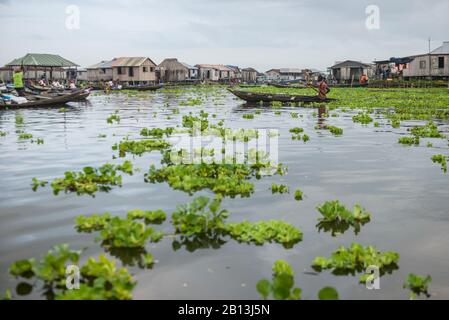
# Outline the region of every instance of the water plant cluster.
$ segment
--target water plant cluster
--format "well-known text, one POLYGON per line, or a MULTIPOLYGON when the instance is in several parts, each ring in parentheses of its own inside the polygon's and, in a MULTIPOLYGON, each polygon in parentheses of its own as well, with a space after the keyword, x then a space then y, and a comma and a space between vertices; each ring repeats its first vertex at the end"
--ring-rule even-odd
MULTIPOLYGON (((122 176, 117 172, 122 172, 128 174, 133 174, 133 164, 129 161, 125 161, 122 165, 106 164, 98 168, 90 167, 85 167, 80 171, 66 171, 63 178, 56 178, 50 184, 55 195, 58 195, 62 190, 66 193, 75 192, 79 195, 87 194, 93 196, 98 191, 106 192, 111 190, 113 186, 122 186, 122 176)), ((33 191, 36 191, 38 187, 43 187, 48 183, 45 181, 40 181, 33 177, 32 184, 33 191)))
MULTIPOLYGON (((136 140, 125 139, 112 146, 122 158, 128 154, 141 155, 156 150, 161 152, 162 159, 159 167, 153 164, 143 178, 149 183, 167 183, 172 189, 185 192, 191 195, 206 190, 214 194, 214 198, 202 196, 194 198, 192 202, 178 205, 171 215, 162 210, 130 210, 123 216, 114 216, 109 213, 77 216, 74 227, 80 232, 97 234, 96 239, 108 254, 121 260, 123 265, 153 268, 155 261, 153 255, 147 251, 147 244, 171 239, 175 252, 184 246, 187 251, 194 251, 200 248, 218 248, 229 240, 256 245, 276 243, 289 250, 305 237, 301 230, 288 222, 272 219, 260 221, 229 221, 232 215, 221 207, 223 197, 249 197, 254 191, 253 178, 261 179, 263 170, 271 167, 270 162, 258 161, 252 164, 222 163, 173 163, 171 144, 164 139, 181 132, 178 128, 142 128, 139 135, 148 139, 136 140), (167 232, 167 226, 159 226, 169 220, 173 232, 167 232)), ((131 299, 136 282, 126 268, 117 268, 115 262, 102 255, 97 260, 90 256, 81 267, 81 290, 65 290, 65 267, 68 262, 79 264, 82 252, 70 250, 65 244, 54 248, 39 263, 34 259, 19 260, 10 266, 10 274, 22 279, 36 279, 42 282, 48 299, 131 299)), ((389 93, 374 94, 370 91, 333 89, 332 93, 340 100, 330 104, 331 111, 340 108, 357 109, 358 113, 352 116, 353 121, 367 125, 373 121, 374 108, 385 108, 375 114, 387 118, 392 127, 400 126, 401 121, 413 119, 429 119, 438 116, 449 118, 449 114, 428 106, 419 111, 424 104, 418 91, 404 103, 398 99, 389 99, 389 93), (366 94, 375 100, 363 99, 364 105, 355 102, 358 97, 366 94)), ((334 275, 362 274, 359 279, 362 283, 369 280, 369 275, 364 273, 367 266, 378 266, 382 275, 398 269, 399 253, 391 251, 381 252, 375 247, 354 242, 349 248, 341 246, 328 257, 316 257, 311 264, 316 271, 331 270, 334 275)), ((120 165, 106 164, 98 168, 86 167, 79 171, 67 171, 63 178, 54 179, 50 184, 55 194, 61 192, 93 195, 99 191, 108 191, 114 186, 121 186, 123 177, 118 173, 134 174, 133 165, 129 160, 120 165)), ((361 227, 371 220, 371 214, 357 204, 350 210, 337 200, 325 202, 317 207, 320 216, 317 221, 317 229, 335 236, 343 233, 351 227, 356 235, 361 231, 361 227)), ((222 136, 230 140, 248 141, 258 137, 257 129, 233 130, 224 127, 224 120, 214 121, 216 114, 209 120, 209 114, 202 110, 198 113, 190 112, 182 117, 183 133, 194 134, 197 129, 203 134, 222 136)), ((274 263, 272 279, 259 281, 256 288, 262 298, 287 299, 300 299, 302 290, 295 286, 294 269, 285 261, 279 260, 274 263)), ((426 125, 410 128, 411 137, 404 137, 404 143, 413 144, 420 138, 444 138, 433 121, 429 121, 426 125)), ((190 97, 182 101, 179 106, 198 106, 212 97, 216 106, 221 104, 222 93, 215 88, 205 90, 201 85, 195 97, 190 97)), ((427 295, 431 278, 410 274, 403 287, 411 291, 412 299, 423 293, 427 295)), ((338 292, 333 287, 324 287, 317 294, 318 299, 338 299, 338 292)), ((307 89, 260 87, 247 90, 260 90, 274 93, 299 91, 307 95, 307 89)), ((294 140, 309 140, 302 127, 294 127, 289 130, 294 140)), ((328 130, 334 135, 341 135, 344 129, 325 123, 316 128, 328 130)), ((289 193, 290 186, 274 183, 270 186, 272 193, 289 193)), ((447 170, 447 155, 434 155, 431 160, 441 164, 443 172, 447 170)), ((49 182, 33 178, 32 183, 33 190, 46 186, 49 182)), ((167 88, 163 91, 178 97, 185 93, 183 89, 167 88)), ((121 122, 117 111, 107 118, 108 123, 121 122)), ((304 193, 296 188, 293 198, 298 201, 304 200, 304 193)), ((213 151, 201 148, 193 152, 213 156, 213 151)), ((435 92, 440 101, 434 105, 444 105, 448 100, 435 92)), ((253 119, 255 114, 260 114, 260 110, 253 113, 243 114, 244 119, 253 119)), ((280 164, 275 172, 281 176, 287 170, 280 164)), ((23 125, 23 118, 16 112, 16 125, 23 125)), ((270 106, 275 109, 282 107, 282 103, 274 103, 270 106)), ((291 112, 292 119, 297 119, 299 114, 291 112)), ((329 113, 319 117, 328 118, 329 113)), ((180 114, 178 109, 173 114, 180 114)))

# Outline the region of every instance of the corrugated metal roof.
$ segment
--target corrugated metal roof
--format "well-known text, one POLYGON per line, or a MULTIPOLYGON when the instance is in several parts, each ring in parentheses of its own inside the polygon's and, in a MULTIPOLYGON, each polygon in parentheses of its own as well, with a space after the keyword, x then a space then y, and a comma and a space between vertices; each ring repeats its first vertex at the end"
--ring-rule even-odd
POLYGON ((251 67, 246 68, 242 69, 242 71, 253 72, 258 72, 258 71, 251 67))
POLYGON ((353 67, 360 68, 360 67, 364 68, 369 67, 369 65, 358 61, 347 60, 339 63, 338 63, 331 67, 332 68, 353 67))
POLYGON ((114 58, 112 61, 112 67, 128 67, 141 66, 147 59, 156 66, 156 65, 150 58, 146 57, 120 57, 118 58, 114 58))
POLYGON ((87 69, 92 69, 107 68, 111 68, 112 66, 112 61, 102 61, 98 63, 91 66, 87 67, 87 69))
POLYGON ((190 65, 186 63, 182 62, 179 62, 187 68, 193 70, 198 70, 198 68, 190 65))
POLYGON ((431 54, 449 54, 449 41, 444 41, 442 45, 442 46, 439 47, 432 51, 431 50, 431 54))
POLYGON ((52 67, 77 67, 78 65, 58 55, 50 54, 44 54, 28 53, 23 57, 16 59, 5 65, 8 66, 31 66, 52 67))

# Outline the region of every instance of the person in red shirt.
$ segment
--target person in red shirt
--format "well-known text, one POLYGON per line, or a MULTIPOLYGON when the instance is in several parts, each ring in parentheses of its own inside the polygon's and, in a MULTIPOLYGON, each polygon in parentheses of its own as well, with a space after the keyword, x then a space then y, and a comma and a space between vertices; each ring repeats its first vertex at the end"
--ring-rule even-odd
POLYGON ((318 78, 318 84, 317 82, 318 88, 318 97, 321 99, 326 99, 327 97, 327 93, 330 91, 326 81, 323 76, 320 75, 318 78))
POLYGON ((367 84, 368 78, 365 74, 362 74, 362 75, 359 80, 359 82, 361 86, 365 86, 367 84))

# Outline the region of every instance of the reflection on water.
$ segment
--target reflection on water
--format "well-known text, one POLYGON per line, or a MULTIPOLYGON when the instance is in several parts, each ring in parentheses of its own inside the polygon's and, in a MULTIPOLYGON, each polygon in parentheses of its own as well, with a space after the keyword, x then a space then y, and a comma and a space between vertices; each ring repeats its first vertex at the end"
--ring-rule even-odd
MULTIPOLYGON (((53 294, 51 288, 31 287, 12 278, 7 271, 12 261, 30 257, 38 258, 57 243, 69 243, 73 249, 88 248, 83 256, 97 256, 105 251, 99 243, 94 242, 95 234, 78 234, 74 228, 74 219, 77 215, 109 212, 121 216, 130 209, 174 211, 177 204, 191 202, 188 194, 170 189, 166 183, 147 185, 142 177, 151 164, 160 165, 161 155, 155 152, 138 157, 126 156, 142 171, 132 176, 123 175, 123 185, 94 198, 72 194, 54 196, 49 187, 32 192, 31 178, 47 180, 62 176, 66 170, 79 170, 85 166, 97 167, 107 162, 120 164, 124 159, 113 159, 112 145, 126 137, 137 138, 142 127, 179 126, 183 115, 201 110, 217 116, 211 122, 224 119, 226 128, 279 128, 279 162, 288 166, 288 175, 252 179, 256 192, 249 198, 224 199, 222 206, 231 212, 230 221, 282 219, 300 228, 304 235, 304 240, 289 250, 275 244, 260 246, 241 244, 216 235, 192 238, 166 238, 156 244, 147 245, 146 251, 108 250, 108 254, 122 261, 139 280, 134 295, 136 299, 186 298, 259 298, 254 285, 262 278, 270 278, 272 263, 278 259, 286 259, 293 267, 297 275, 296 283, 306 292, 318 292, 322 286, 337 287, 341 298, 370 299, 393 298, 408 298, 408 292, 401 287, 408 273, 431 274, 433 279, 431 290, 437 298, 449 298, 449 257, 446 252, 449 241, 448 179, 430 159, 433 154, 447 152, 447 145, 435 143, 435 148, 401 146, 397 142, 398 135, 405 132, 405 128, 392 129, 382 118, 376 119, 380 124, 379 128, 354 124, 351 113, 340 113, 339 117, 326 118, 326 105, 317 109, 284 107, 274 109, 258 106, 251 108, 222 90, 216 95, 203 95, 203 104, 199 106, 180 106, 179 102, 195 96, 193 92, 180 93, 167 91, 128 94, 118 93, 92 95, 87 102, 73 104, 64 108, 11 110, 0 111, 0 130, 8 132, 0 141, 0 292, 10 288, 27 298, 53 294), (316 276, 310 266, 315 256, 328 256, 341 245, 349 246, 354 241, 367 245, 373 245, 380 249, 400 252, 399 269, 382 277, 380 283, 381 290, 366 290, 354 276, 335 276, 325 271, 316 276), (331 199, 338 199, 349 207, 358 202, 371 212, 371 221, 356 235, 344 226, 317 226, 318 213, 315 207, 331 199), (270 189, 272 183, 289 185, 290 190, 301 189, 306 197, 303 201, 295 201, 292 194, 272 195, 270 189), (18 113, 25 119, 20 129, 44 140, 43 145, 18 140, 15 119, 18 113), (302 127, 311 140, 306 143, 292 140, 289 127, 302 127), (314 130, 327 123, 343 128, 345 133, 337 138, 324 130, 314 130), (152 268, 141 268, 144 252, 150 252, 156 261, 152 268), (118 109, 120 123, 107 124, 106 119, 118 109), (252 113, 260 110, 253 120, 242 119, 242 113, 252 113), (299 118, 290 117, 292 111, 299 113, 299 118)), ((169 222, 160 226, 170 231, 169 222)), ((211 196, 210 192, 197 193, 211 196)))

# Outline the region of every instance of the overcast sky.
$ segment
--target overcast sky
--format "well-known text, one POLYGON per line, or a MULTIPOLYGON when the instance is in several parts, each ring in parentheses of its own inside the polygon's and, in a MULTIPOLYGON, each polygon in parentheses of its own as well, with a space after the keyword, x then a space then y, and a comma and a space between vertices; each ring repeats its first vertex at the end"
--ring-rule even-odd
POLYGON ((1 66, 29 52, 58 54, 83 66, 88 66, 117 56, 147 56, 157 63, 168 57, 175 57, 190 64, 207 63, 231 64, 243 67, 254 67, 260 71, 282 67, 315 68, 324 70, 335 62, 348 59, 366 62, 427 52, 429 35, 432 49, 440 46, 442 41, 449 40, 449 0, 263 0, 91 0, 73 1, 27 0, 0 0, 0 14, 1 38, 0 61, 1 66), (368 30, 365 23, 368 16, 365 12, 367 5, 378 5, 380 14, 379 29, 368 30), (71 17, 65 12, 68 5, 77 5, 80 11, 79 29, 66 29, 66 20, 71 17))

